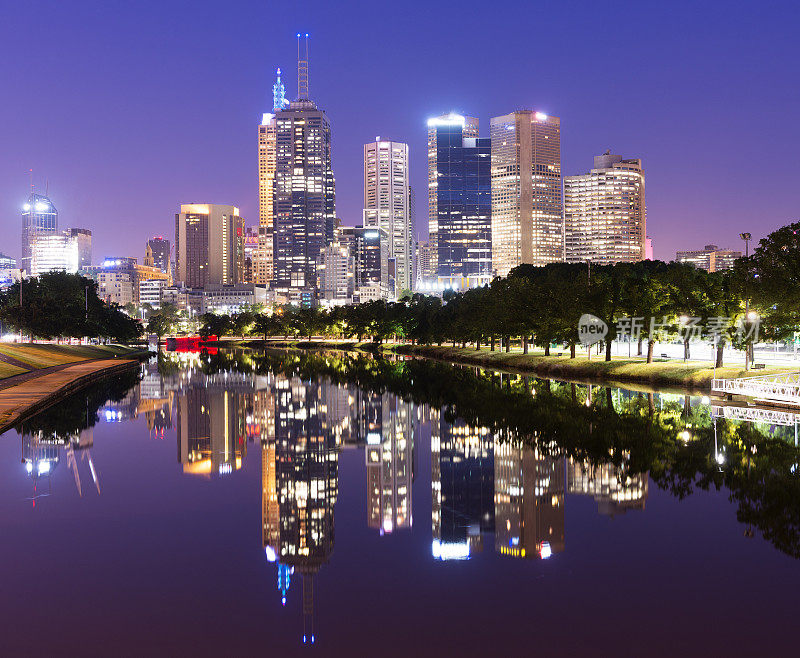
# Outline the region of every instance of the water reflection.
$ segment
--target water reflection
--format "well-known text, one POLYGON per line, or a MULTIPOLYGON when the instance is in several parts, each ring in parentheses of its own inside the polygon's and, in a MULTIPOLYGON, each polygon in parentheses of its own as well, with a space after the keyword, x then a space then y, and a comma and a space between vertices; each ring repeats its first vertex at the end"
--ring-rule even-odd
POLYGON ((34 485, 33 501, 47 493, 51 474, 65 461, 81 494, 88 476, 99 495, 101 486, 91 455, 95 422, 118 423, 144 416, 149 438, 161 440, 174 427, 180 471, 188 477, 236 477, 253 448, 260 452, 262 547, 283 606, 293 595, 302 600, 303 642, 315 643, 315 583, 318 572, 330 561, 335 549, 335 511, 339 490, 339 459, 343 450, 363 451, 366 496, 365 525, 382 537, 414 528, 412 489, 418 475, 418 452, 430 434, 431 554, 436 561, 467 560, 489 550, 506 559, 549 560, 568 550, 565 512, 568 496, 592 497, 601 516, 644 511, 651 483, 681 498, 706 488, 726 489, 749 536, 757 529, 782 552, 800 557, 800 489, 797 471, 797 415, 791 412, 717 404, 683 395, 644 393, 531 379, 420 361, 387 361, 340 355, 239 353, 165 355, 143 367, 138 384, 123 378, 83 394, 56 410, 49 410, 22 425, 22 462, 34 485))

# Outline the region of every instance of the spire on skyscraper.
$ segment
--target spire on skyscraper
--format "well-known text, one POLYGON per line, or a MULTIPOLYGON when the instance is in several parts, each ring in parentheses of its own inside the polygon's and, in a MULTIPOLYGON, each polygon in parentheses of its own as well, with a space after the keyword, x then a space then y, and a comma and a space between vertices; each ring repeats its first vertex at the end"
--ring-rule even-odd
POLYGON ((305 35, 304 51, 301 51, 301 35, 299 32, 297 35, 298 61, 298 100, 307 100, 309 97, 309 63, 308 32, 305 35))
POLYGON ((281 70, 279 67, 276 72, 277 80, 273 87, 273 111, 277 112, 283 109, 288 103, 285 96, 285 87, 281 80, 281 70))

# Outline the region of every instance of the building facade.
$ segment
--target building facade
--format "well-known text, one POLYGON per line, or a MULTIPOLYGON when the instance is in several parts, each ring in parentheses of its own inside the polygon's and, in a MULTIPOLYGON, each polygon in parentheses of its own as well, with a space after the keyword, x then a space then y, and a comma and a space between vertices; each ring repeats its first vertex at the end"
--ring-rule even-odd
POLYGON ((78 266, 81 270, 92 266, 92 234, 91 230, 83 228, 70 228, 67 232, 72 239, 76 241, 78 248, 78 266))
POLYGON ((561 194, 560 119, 540 112, 524 110, 491 119, 491 205, 492 267, 497 276, 506 276, 511 269, 522 264, 542 265, 563 260, 563 224, 561 194))
POLYGON ((364 145, 364 206, 363 223, 365 227, 379 227, 386 231, 388 238, 388 257, 395 259, 395 277, 397 291, 413 289, 413 231, 411 209, 411 194, 409 176, 409 152, 407 144, 382 140, 376 137, 376 141, 364 145))
POLYGON ((32 191, 27 201, 23 206, 22 219, 22 244, 20 268, 23 272, 31 273, 31 261, 33 253, 33 244, 38 237, 56 234, 58 227, 58 211, 47 196, 38 194, 32 191))
POLYGON ((160 236, 156 236, 148 240, 146 247, 145 258, 143 262, 145 265, 157 268, 164 273, 171 274, 171 245, 170 241, 160 236))
POLYGON ((70 232, 40 235, 35 238, 31 245, 30 274, 35 277, 48 272, 61 271, 74 274, 78 272, 80 261, 80 248, 78 238, 72 236, 70 232))
POLYGON ((275 168, 273 200, 273 287, 299 297, 301 293, 317 287, 317 267, 322 249, 334 240, 335 216, 335 184, 331 159, 331 126, 327 115, 308 98, 306 61, 305 78, 299 88, 298 99, 275 113, 275 168))
POLYGON ((348 246, 335 242, 323 248, 318 269, 319 273, 320 293, 323 299, 334 304, 345 304, 352 298, 354 286, 354 262, 348 246))
POLYGON ((375 227, 356 227, 346 226, 340 228, 339 239, 340 243, 347 246, 350 256, 353 260, 353 278, 355 290, 370 286, 378 288, 380 297, 385 298, 389 296, 389 279, 388 236, 384 229, 375 227))
POLYGON ((646 229, 645 178, 640 159, 625 159, 607 152, 594 158, 594 166, 588 174, 565 177, 564 186, 565 212, 565 253, 567 262, 577 263, 589 261, 601 264, 642 261, 646 258, 646 229))
POLYGON ((677 252, 675 261, 683 263, 688 263, 693 265, 699 269, 703 269, 709 272, 713 272, 732 268, 737 259, 742 257, 742 252, 726 249, 722 249, 716 245, 706 245, 702 250, 688 251, 681 251, 677 252))
POLYGON ((473 118, 450 114, 428 120, 429 196, 429 243, 431 247, 431 267, 442 287, 463 287, 485 284, 492 279, 491 194, 491 139, 478 138, 478 120, 473 118))
POLYGON ((176 278, 189 287, 203 287, 207 284, 234 284, 241 283, 244 275, 244 221, 238 208, 230 205, 206 204, 182 204, 175 218, 176 278))

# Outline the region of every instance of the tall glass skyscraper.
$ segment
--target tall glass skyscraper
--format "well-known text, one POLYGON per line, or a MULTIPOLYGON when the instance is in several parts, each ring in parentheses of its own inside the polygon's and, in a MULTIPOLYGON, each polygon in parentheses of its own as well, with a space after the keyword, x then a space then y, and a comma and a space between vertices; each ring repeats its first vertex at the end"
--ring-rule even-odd
POLYGON ((461 288, 486 283, 492 278, 491 233, 491 139, 478 137, 478 119, 450 114, 428 120, 429 184, 429 227, 431 251, 431 266, 440 286, 461 288))
POLYGON ((38 194, 32 191, 27 201, 23 206, 22 219, 22 255, 20 263, 20 268, 23 272, 30 273, 33 244, 38 237, 56 234, 58 226, 58 211, 47 196, 38 194))
POLYGON ((300 59, 298 81, 299 95, 297 100, 275 114, 276 130, 275 140, 276 146, 273 219, 274 233, 274 261, 273 287, 294 297, 317 286, 317 266, 322 249, 334 240, 335 220, 335 183, 331 161, 331 127, 327 115, 308 98, 308 64, 306 60, 300 59))

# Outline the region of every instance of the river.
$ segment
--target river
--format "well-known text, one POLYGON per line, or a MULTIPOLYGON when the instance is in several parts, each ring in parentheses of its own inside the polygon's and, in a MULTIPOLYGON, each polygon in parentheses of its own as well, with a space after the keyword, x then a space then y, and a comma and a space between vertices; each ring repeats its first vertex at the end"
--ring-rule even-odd
POLYGON ((0 580, 2 587, 0 654, 17 656, 292 655, 470 656, 475 655, 750 655, 793 651, 796 641, 794 603, 800 583, 800 456, 795 413, 715 403, 699 397, 556 382, 413 359, 393 361, 339 353, 290 353, 237 350, 210 354, 165 353, 130 374, 108 379, 37 415, 0 438, 0 580))

